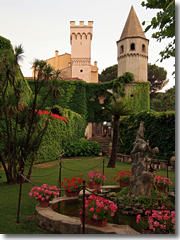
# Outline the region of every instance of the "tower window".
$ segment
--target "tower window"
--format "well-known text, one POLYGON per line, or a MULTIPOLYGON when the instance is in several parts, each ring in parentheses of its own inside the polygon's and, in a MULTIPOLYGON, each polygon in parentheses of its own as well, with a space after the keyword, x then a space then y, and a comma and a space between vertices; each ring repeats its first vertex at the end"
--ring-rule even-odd
POLYGON ((135 44, 133 42, 130 47, 130 50, 135 50, 135 44))
POLYGON ((144 43, 142 46, 142 51, 145 52, 146 52, 146 49, 144 43))
POLYGON ((80 71, 81 72, 83 72, 82 68, 80 71))
POLYGON ((122 44, 120 48, 120 53, 123 53, 124 51, 124 46, 122 44))

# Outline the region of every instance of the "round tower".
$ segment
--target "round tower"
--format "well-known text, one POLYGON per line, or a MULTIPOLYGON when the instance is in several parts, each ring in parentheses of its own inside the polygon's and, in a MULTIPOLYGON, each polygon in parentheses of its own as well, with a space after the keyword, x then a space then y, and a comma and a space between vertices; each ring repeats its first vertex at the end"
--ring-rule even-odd
POLYGON ((118 76, 122 75, 126 72, 130 72, 134 74, 134 81, 137 82, 145 82, 147 81, 148 69, 148 48, 149 40, 146 38, 138 18, 134 9, 133 6, 132 6, 125 25, 119 41, 117 41, 117 49, 118 71, 118 76))
POLYGON ((72 73, 72 77, 77 77, 86 81, 87 82, 91 82, 91 42, 93 34, 93 21, 88 21, 88 25, 84 25, 84 21, 79 21, 79 25, 75 25, 75 21, 71 21, 70 24, 70 31, 71 51, 71 62, 72 70, 71 68, 72 73))

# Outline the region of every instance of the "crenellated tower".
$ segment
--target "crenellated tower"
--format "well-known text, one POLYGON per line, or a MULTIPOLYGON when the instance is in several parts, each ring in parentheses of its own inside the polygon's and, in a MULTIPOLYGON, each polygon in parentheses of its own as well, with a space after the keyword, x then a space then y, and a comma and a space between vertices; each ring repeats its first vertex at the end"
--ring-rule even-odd
POLYGON ((148 48, 149 40, 146 38, 141 25, 135 11, 133 6, 132 6, 125 25, 119 41, 117 41, 117 49, 118 71, 118 76, 120 76, 124 73, 126 72, 130 72, 134 74, 134 81, 137 82, 147 82, 148 68, 148 48))
POLYGON ((78 26, 75 23, 75 21, 71 21, 70 24, 70 32, 71 52, 71 73, 72 77, 77 77, 86 81, 87 82, 91 82, 91 44, 93 33, 93 21, 88 21, 88 25, 84 25, 84 21, 80 21, 78 26))

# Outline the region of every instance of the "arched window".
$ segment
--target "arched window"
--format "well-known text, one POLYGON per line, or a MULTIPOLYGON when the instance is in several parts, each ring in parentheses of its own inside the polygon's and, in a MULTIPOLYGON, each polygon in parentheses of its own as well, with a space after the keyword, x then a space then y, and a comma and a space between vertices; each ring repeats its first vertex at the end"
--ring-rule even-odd
POLYGON ((142 46, 142 52, 146 52, 146 49, 144 43, 142 46))
POLYGON ((123 53, 124 51, 124 46, 122 44, 120 47, 120 53, 123 53))
POLYGON ((135 44, 133 43, 131 43, 130 50, 135 50, 135 44))

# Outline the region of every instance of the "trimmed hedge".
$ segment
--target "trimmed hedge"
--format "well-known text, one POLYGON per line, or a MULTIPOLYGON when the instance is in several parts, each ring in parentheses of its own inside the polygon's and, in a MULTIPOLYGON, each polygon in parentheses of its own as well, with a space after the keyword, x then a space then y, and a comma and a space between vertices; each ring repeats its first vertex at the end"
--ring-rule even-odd
POLYGON ((53 119, 52 123, 48 126, 47 130, 44 135, 43 138, 40 148, 38 151, 36 163, 41 163, 46 162, 53 161, 57 159, 61 153, 66 152, 66 150, 72 142, 77 141, 84 136, 85 129, 86 125, 84 118, 80 115, 67 109, 65 111, 65 116, 67 119, 67 123, 64 121, 57 119, 53 119))
POLYGON ((139 127, 140 122, 144 120, 144 125, 145 129, 144 136, 145 141, 149 140, 151 148, 158 147, 159 149, 159 154, 153 157, 156 159, 170 160, 171 156, 175 156, 175 112, 171 111, 163 112, 147 111, 149 112, 142 112, 133 115, 129 117, 121 117, 120 121, 119 134, 120 137, 119 142, 119 152, 128 154, 132 151, 133 147, 133 143, 136 138, 136 133, 139 127))
POLYGON ((68 157, 85 156, 97 156, 102 150, 100 144, 98 142, 94 142, 80 139, 80 140, 76 142, 72 142, 71 144, 66 147, 66 155, 64 155, 68 157))

